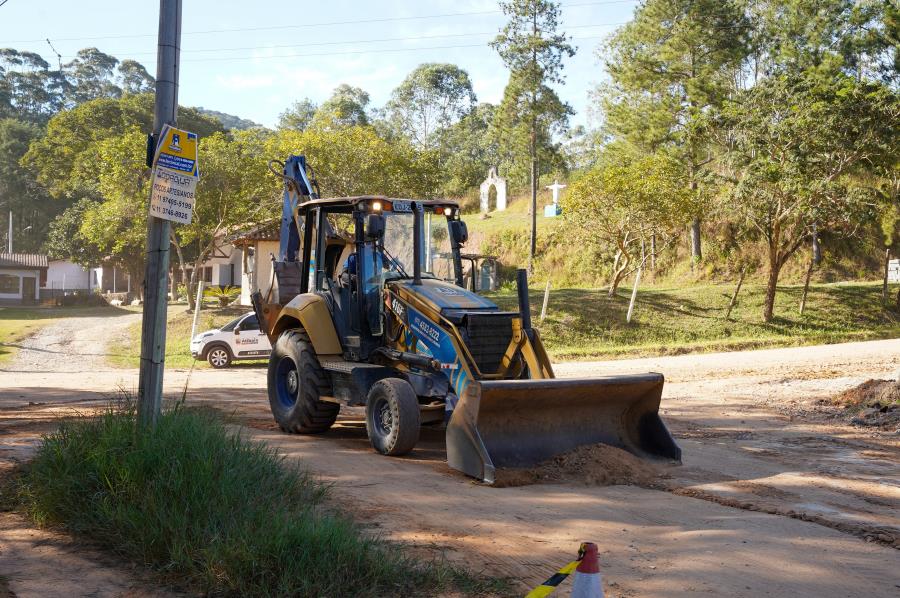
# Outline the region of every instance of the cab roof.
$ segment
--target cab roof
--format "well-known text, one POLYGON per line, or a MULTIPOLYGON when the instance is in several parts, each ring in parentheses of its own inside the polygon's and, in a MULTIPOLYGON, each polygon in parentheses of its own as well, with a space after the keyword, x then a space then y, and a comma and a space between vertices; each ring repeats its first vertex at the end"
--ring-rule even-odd
POLYGON ((390 202, 399 201, 404 201, 417 202, 427 207, 450 206, 454 208, 459 208, 458 204, 455 200, 443 199, 416 199, 396 198, 380 195, 360 195, 362 196, 338 197, 313 199, 301 204, 302 207, 326 206, 355 206, 360 203, 378 200, 390 202))

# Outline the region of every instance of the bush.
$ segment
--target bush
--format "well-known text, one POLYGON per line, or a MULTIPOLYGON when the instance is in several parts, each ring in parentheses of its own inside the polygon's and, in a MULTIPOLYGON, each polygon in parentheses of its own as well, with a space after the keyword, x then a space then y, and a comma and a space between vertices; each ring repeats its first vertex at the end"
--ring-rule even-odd
POLYGON ((219 307, 226 307, 240 296, 241 290, 239 287, 233 286, 226 286, 222 287, 218 286, 213 286, 204 290, 204 298, 210 298, 215 299, 219 302, 219 307))
POLYGON ((141 433, 131 407, 63 423, 57 432, 45 437, 35 459, 19 481, 18 498, 30 516, 39 524, 62 524, 72 532, 86 536, 208 594, 268 596, 285 595, 372 596, 426 594, 448 582, 458 585, 470 579, 448 566, 416 562, 385 541, 366 536, 350 519, 325 507, 326 488, 295 467, 290 467, 268 447, 243 440, 209 412, 176 408, 164 412, 154 430, 141 433))

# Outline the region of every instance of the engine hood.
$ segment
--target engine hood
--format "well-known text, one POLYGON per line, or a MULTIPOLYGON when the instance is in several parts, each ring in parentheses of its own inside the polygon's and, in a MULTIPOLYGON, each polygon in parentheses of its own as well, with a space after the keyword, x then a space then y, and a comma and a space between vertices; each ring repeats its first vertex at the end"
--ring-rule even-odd
POLYGON ((406 292, 417 297, 427 303, 436 311, 443 313, 460 310, 499 310, 493 302, 470 291, 443 280, 423 278, 420 285, 414 285, 411 280, 405 279, 388 283, 388 287, 396 290, 401 289, 406 292))

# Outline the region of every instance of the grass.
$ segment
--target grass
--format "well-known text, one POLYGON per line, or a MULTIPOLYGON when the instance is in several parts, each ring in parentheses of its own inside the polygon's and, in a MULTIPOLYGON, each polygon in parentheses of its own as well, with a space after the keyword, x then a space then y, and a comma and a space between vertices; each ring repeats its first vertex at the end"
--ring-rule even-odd
POLYGON ((154 430, 140 431, 133 408, 126 405, 96 417, 83 417, 62 423, 58 431, 44 438, 36 456, 15 482, 15 503, 38 525, 63 526, 67 531, 111 549, 126 558, 153 568, 171 583, 210 595, 257 596, 387 596, 434 595, 446 590, 472 595, 509 591, 506 582, 477 577, 445 563, 416 560, 400 546, 368 534, 328 501, 328 488, 297 467, 289 465, 270 448, 243 440, 211 412, 177 407, 165 411, 154 430))
MULTIPOLYGON (((798 314, 802 286, 780 286, 776 298, 775 319, 770 323, 762 322, 763 285, 745 284, 729 321, 723 318, 733 287, 729 284, 698 284, 687 287, 646 287, 639 290, 634 316, 630 324, 625 321, 631 288, 621 288, 616 297, 608 298, 605 289, 552 289, 547 317, 543 324, 538 323, 544 288, 530 289, 534 325, 540 329, 547 350, 554 359, 583 359, 633 356, 819 344, 900 336, 900 314, 881 306, 881 283, 848 283, 811 285, 804 316, 798 314)), ((515 290, 501 290, 490 296, 504 309, 517 309, 515 290)))
MULTIPOLYGON (((166 366, 180 368, 190 367, 193 362, 196 367, 211 367, 205 362, 195 361, 191 355, 189 346, 194 314, 186 312, 184 306, 173 306, 169 308, 166 335, 166 366)), ((127 333, 121 340, 114 341, 110 347, 110 363, 119 367, 138 367, 140 359, 140 347, 141 323, 136 323, 128 328, 127 333)), ((231 306, 224 308, 213 308, 205 307, 201 310, 198 325, 198 332, 220 327, 239 316, 253 310, 247 306, 231 306)))
POLYGON ((49 308, 31 307, 0 307, 0 364, 10 361, 14 356, 17 350, 16 345, 24 339, 60 318, 73 317, 119 316, 134 312, 129 308, 110 307, 53 307, 49 308))

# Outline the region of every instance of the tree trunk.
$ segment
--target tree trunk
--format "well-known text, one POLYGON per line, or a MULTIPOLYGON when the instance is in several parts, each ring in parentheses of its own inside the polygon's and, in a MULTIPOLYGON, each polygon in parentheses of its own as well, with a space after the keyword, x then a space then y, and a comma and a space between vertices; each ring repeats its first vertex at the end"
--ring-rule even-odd
POLYGON ((536 250, 536 225, 537 185, 537 160, 534 133, 533 131, 531 143, 531 179, 530 183, 531 189, 531 221, 530 242, 528 266, 528 271, 529 275, 533 274, 533 269, 536 250))
POLYGON ((186 290, 188 298, 188 311, 191 311, 195 309, 195 304, 197 300, 203 300, 199 297, 195 297, 193 290, 197 287, 199 275, 202 269, 202 261, 198 260, 194 265, 193 271, 192 271, 189 283, 186 284, 186 290))
POLYGON ((799 309, 799 315, 803 315, 805 309, 811 277, 812 272, 816 261, 814 255, 810 260, 808 268, 806 273, 804 286, 799 309))
POLYGON ((656 236, 654 233, 651 237, 651 252, 650 256, 651 264, 650 270, 655 274, 656 270, 656 250, 657 252, 656 243, 656 236))
POLYGON ((742 268, 740 272, 739 278, 734 292, 731 298, 725 314, 725 319, 729 320, 732 311, 736 304, 737 298, 742 286, 745 276, 746 272, 746 268, 742 268))
POLYGON ((882 300, 884 305, 887 305, 888 301, 888 281, 889 265, 891 257, 891 251, 889 247, 885 251, 884 267, 883 272, 883 277, 882 300))
POLYGON ((774 307, 777 284, 780 272, 781 265, 777 259, 770 259, 764 306, 764 321, 768 323, 773 319, 774 307))
POLYGON ((699 217, 695 217, 691 225, 690 234, 691 232, 691 250, 692 264, 700 262, 702 259, 701 234, 701 222, 699 217))

